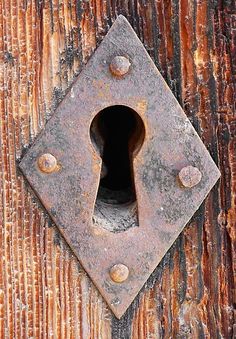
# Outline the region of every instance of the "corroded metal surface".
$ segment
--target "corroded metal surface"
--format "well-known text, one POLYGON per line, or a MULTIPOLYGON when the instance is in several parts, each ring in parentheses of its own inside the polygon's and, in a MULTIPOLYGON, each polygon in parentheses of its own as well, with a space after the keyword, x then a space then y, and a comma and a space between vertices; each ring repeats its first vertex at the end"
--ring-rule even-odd
POLYGON ((147 279, 204 199, 219 177, 219 172, 203 144, 134 32, 124 17, 120 16, 73 85, 73 93, 69 92, 58 108, 42 133, 21 161, 20 166, 26 177, 87 272, 117 317, 121 317, 147 279), (141 150, 133 157, 134 175, 138 212, 138 227, 131 228, 123 232, 115 233, 93 224, 93 215, 102 165, 101 159, 92 144, 89 135, 90 126, 95 115, 103 109, 115 105, 123 105, 131 108, 138 113, 145 125, 145 137, 141 150), (199 169, 202 175, 201 181, 194 188, 184 188, 178 185, 177 176, 181 169, 190 165, 199 169), (112 76, 108 66, 116 55, 126 56, 132 62, 129 71, 122 79, 112 76), (47 153, 53 155, 57 160, 59 170, 51 173, 43 173, 38 166, 38 158, 47 153), (112 267, 120 263, 128 267, 129 273, 127 279, 121 283, 114 282, 109 274, 112 267))

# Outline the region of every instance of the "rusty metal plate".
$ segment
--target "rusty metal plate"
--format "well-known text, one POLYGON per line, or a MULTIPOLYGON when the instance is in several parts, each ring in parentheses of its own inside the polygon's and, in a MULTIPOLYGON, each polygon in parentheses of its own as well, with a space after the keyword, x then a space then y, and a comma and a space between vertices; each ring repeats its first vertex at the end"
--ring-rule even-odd
MULTIPOLYGON (((130 25, 123 16, 119 16, 105 38, 89 61, 56 111, 36 141, 23 158, 20 167, 27 179, 87 272, 117 317, 121 317, 155 268, 203 201, 219 177, 220 173, 202 142, 130 25), (107 107, 116 105, 122 105, 132 108, 141 118, 145 127, 145 137, 141 148, 133 157, 133 170, 137 202, 131 213, 137 216, 135 226, 115 232, 103 226, 101 218, 95 218, 96 200, 102 163, 101 158, 91 142, 89 131, 91 123, 98 112, 107 107), (117 56, 124 56, 126 60, 113 60, 117 56)), ((119 224, 120 212, 118 207, 113 222, 119 224)), ((107 211, 115 207, 107 205, 107 211)))

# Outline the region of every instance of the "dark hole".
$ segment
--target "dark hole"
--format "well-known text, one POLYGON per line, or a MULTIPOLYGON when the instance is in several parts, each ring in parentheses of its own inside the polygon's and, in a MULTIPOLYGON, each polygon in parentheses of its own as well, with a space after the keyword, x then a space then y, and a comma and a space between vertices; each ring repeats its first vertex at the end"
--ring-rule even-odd
POLYGON ((132 161, 134 152, 137 152, 141 146, 144 136, 144 128, 142 120, 136 112, 127 106, 112 106, 103 110, 97 114, 92 123, 90 131, 92 141, 97 149, 102 159, 103 164, 98 194, 98 198, 111 203, 123 203, 136 200, 135 195, 135 191, 133 179, 133 172, 132 161))

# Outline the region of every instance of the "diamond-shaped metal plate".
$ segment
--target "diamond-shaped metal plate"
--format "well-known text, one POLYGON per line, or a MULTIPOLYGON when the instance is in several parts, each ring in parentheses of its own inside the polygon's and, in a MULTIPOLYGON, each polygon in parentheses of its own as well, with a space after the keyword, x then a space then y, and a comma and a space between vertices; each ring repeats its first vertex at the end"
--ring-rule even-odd
POLYGON ((20 163, 20 167, 24 174, 87 272, 105 299, 116 316, 120 318, 126 310, 150 275, 218 179, 220 175, 218 170, 202 142, 130 25, 123 16, 120 15, 73 85, 73 90, 68 93, 45 128, 20 163), (101 167, 101 160, 91 143, 89 132, 91 123, 96 114, 105 108, 114 105, 124 105, 130 107, 139 114, 145 124, 145 138, 142 148, 133 160, 135 186, 137 199, 139 227, 134 227, 119 233, 114 233, 95 225, 92 220, 101 167), (180 170, 189 164, 196 167, 202 172, 202 179, 196 187, 185 189, 178 185, 176 178, 180 170), (130 72, 122 79, 112 76, 108 66, 115 55, 125 55, 131 62, 130 72), (45 153, 51 153, 56 157, 60 166, 59 170, 50 174, 41 173, 37 164, 38 157, 45 153), (110 268, 117 263, 124 263, 129 269, 129 278, 122 283, 116 283, 111 280, 109 273, 110 268))

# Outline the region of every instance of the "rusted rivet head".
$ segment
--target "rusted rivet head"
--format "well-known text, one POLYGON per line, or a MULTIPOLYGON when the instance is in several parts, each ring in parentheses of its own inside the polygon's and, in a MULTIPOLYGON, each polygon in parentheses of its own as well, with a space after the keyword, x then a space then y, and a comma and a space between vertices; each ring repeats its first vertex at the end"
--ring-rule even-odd
POLYGON ((121 283, 128 279, 129 274, 129 270, 128 267, 123 264, 115 264, 110 270, 110 276, 113 281, 117 283, 121 283))
POLYGON ((191 188, 195 186, 201 181, 202 175, 198 168, 194 167, 190 165, 191 166, 187 166, 181 169, 178 176, 180 181, 183 186, 187 188, 191 188))
POLYGON ((129 59, 123 56, 118 56, 114 57, 110 64, 110 70, 112 74, 119 77, 125 75, 129 70, 131 64, 130 63, 129 59))
POLYGON ((55 157, 52 154, 48 153, 44 153, 46 154, 42 154, 38 159, 38 166, 41 171, 47 173, 51 173, 56 171, 57 167, 57 161, 55 157))

